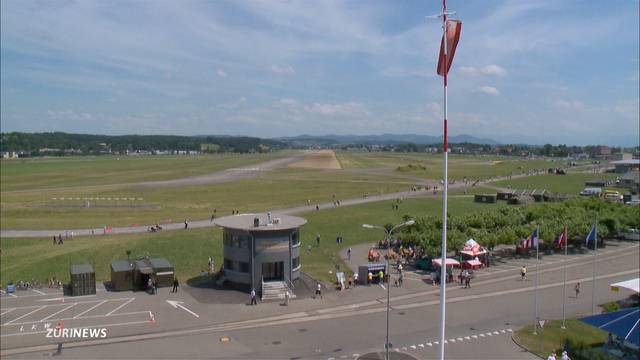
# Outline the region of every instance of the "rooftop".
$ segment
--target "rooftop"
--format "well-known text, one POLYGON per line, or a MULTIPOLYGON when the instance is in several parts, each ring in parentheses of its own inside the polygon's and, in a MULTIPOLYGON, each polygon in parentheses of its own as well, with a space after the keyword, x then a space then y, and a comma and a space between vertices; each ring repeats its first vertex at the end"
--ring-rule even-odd
POLYGON ((248 214, 241 214, 223 217, 214 220, 214 223, 218 226, 225 228, 249 231, 272 231, 292 229, 300 227, 306 224, 307 220, 303 218, 294 216, 278 214, 271 214, 271 223, 269 223, 267 213, 252 213, 248 214), (254 223, 255 218, 259 218, 259 226, 255 228, 254 223))
POLYGON ((640 165, 640 159, 625 159, 627 160, 622 160, 610 162, 613 164, 616 165, 640 165))
POLYGON ((71 265, 70 269, 70 273, 73 274, 77 274, 92 273, 94 272, 93 267, 91 264, 74 264, 76 265, 71 265))

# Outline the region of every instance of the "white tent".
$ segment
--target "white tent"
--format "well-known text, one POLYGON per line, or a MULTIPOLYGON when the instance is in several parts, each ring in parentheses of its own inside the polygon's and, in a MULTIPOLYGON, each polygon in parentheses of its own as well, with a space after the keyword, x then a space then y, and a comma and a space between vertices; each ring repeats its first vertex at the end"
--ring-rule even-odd
POLYGON ((640 293, 640 278, 636 278, 634 279, 628 280, 620 282, 615 283, 610 285, 612 290, 617 292, 621 288, 629 289, 630 290, 636 293, 640 293))

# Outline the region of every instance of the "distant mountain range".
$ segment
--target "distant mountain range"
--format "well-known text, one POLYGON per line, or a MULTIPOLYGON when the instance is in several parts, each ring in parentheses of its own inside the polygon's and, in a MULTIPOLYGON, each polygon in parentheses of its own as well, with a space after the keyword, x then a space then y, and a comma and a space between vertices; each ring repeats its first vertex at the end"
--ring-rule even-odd
MULTIPOLYGON (((308 135, 302 135, 291 137, 280 137, 273 140, 282 140, 292 142, 298 141, 308 143, 331 144, 347 144, 351 143, 356 144, 398 144, 402 143, 427 144, 438 144, 442 142, 442 137, 436 136, 412 134, 392 134, 370 135, 340 135, 331 134, 327 135, 316 136, 308 135)), ((468 143, 492 145, 498 145, 499 143, 493 139, 483 138, 479 138, 469 135, 449 136, 449 143, 468 143)))

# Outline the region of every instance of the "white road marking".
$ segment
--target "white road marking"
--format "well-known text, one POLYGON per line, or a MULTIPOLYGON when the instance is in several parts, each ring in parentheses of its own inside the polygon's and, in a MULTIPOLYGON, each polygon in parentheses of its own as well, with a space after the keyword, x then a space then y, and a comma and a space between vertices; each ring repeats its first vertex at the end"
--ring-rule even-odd
POLYGON ((358 357, 361 355, 357 353, 355 353, 351 355, 353 356, 351 357, 358 357))
MULTIPOLYGON (((56 320, 63 321, 79 320, 96 319, 107 318, 107 315, 88 315, 90 316, 85 316, 77 318, 72 317, 56 319, 56 320)), ((139 312, 119 313, 113 314, 108 317, 131 315, 144 314, 148 314, 150 311, 137 311, 139 312)), ((2 324, 3 328, 5 326, 30 325, 28 324, 40 323, 39 319, 38 321, 32 321, 22 322, 10 324, 2 324)))
POLYGON ((423 344, 418 344, 418 347, 423 348, 426 346, 423 344))
POLYGON ((16 321, 32 314, 36 312, 45 308, 46 308, 46 306, 42 306, 30 312, 12 320, 7 322, 1 326, 5 326, 10 324, 16 321))
POLYGON ((435 341, 434 344, 437 345, 440 343, 437 341, 435 341))
POLYGON ((16 297, 17 297, 16 295, 12 293, 8 293, 4 290, 0 289, 0 293, 9 295, 15 298, 16 297))
POLYGON ((503 329, 499 331, 502 333, 506 333, 506 330, 503 329))
POLYGON ((0 316, 3 315, 4 315, 10 312, 15 310, 15 308, 11 308, 7 310, 1 313, 0 312, 0 316))
POLYGON ((465 338, 466 340, 470 340, 470 337, 469 336, 465 336, 465 338))
POLYGON ((414 345, 411 345, 410 348, 412 349, 416 349, 418 348, 414 345))
MULTIPOLYGON (((61 297, 45 299, 36 300, 36 301, 41 302, 57 301, 61 301, 66 298, 64 297, 65 296, 61 297)), ((75 296, 73 297, 74 299, 81 298, 92 297, 96 297, 96 293, 92 295, 75 296)))
POLYGON ((485 337, 485 334, 479 334, 480 337, 485 337))
POLYGON ((459 341, 463 341, 463 338, 459 337, 456 339, 459 341))
POLYGON ((472 335, 471 337, 475 339, 479 338, 478 337, 477 335, 472 335))
POLYGON ((498 331, 494 331, 493 334, 498 335, 499 335, 499 332, 498 331))
POLYGON ((183 304, 183 302, 179 301, 166 300, 167 302, 168 303, 175 308, 179 308, 186 311, 187 312, 196 317, 199 318, 199 315, 185 307, 183 304))
POLYGON ((511 329, 507 329, 507 332, 513 332, 513 330, 511 329))
POLYGON ((456 339, 452 338, 447 341, 454 343, 456 342, 456 339))
POLYGON ((136 298, 130 298, 129 300, 117 307, 113 310, 105 315, 105 316, 109 316, 114 313, 118 310, 125 306, 134 300, 136 298))
POLYGON ((386 290, 385 286, 382 284, 380 284, 380 288, 381 287, 386 290))
POLYGON ((486 334, 487 336, 491 336, 494 335, 490 332, 487 332, 486 334))
POLYGON ((431 347, 434 345, 430 342, 426 343, 427 345, 431 347))
POLYGON ((47 294, 43 292, 35 289, 31 289, 32 291, 37 293, 41 295, 45 295, 47 294))
POLYGON ((73 317, 74 319, 79 317, 90 311, 103 304, 107 302, 107 300, 104 300, 102 301, 88 309, 80 313, 73 317))
POLYGON ((53 317, 54 316, 71 308, 75 306, 75 304, 71 304, 65 308, 50 315, 40 320, 40 322, 43 322, 48 319, 53 317))

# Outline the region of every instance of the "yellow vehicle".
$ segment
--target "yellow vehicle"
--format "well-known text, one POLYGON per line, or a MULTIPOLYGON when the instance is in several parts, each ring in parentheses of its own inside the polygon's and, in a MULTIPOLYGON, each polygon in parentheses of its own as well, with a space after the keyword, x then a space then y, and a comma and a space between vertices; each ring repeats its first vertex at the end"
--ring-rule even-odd
POLYGON ((621 201, 623 200, 623 196, 617 191, 611 190, 605 190, 604 193, 604 197, 607 199, 617 201, 621 201))

